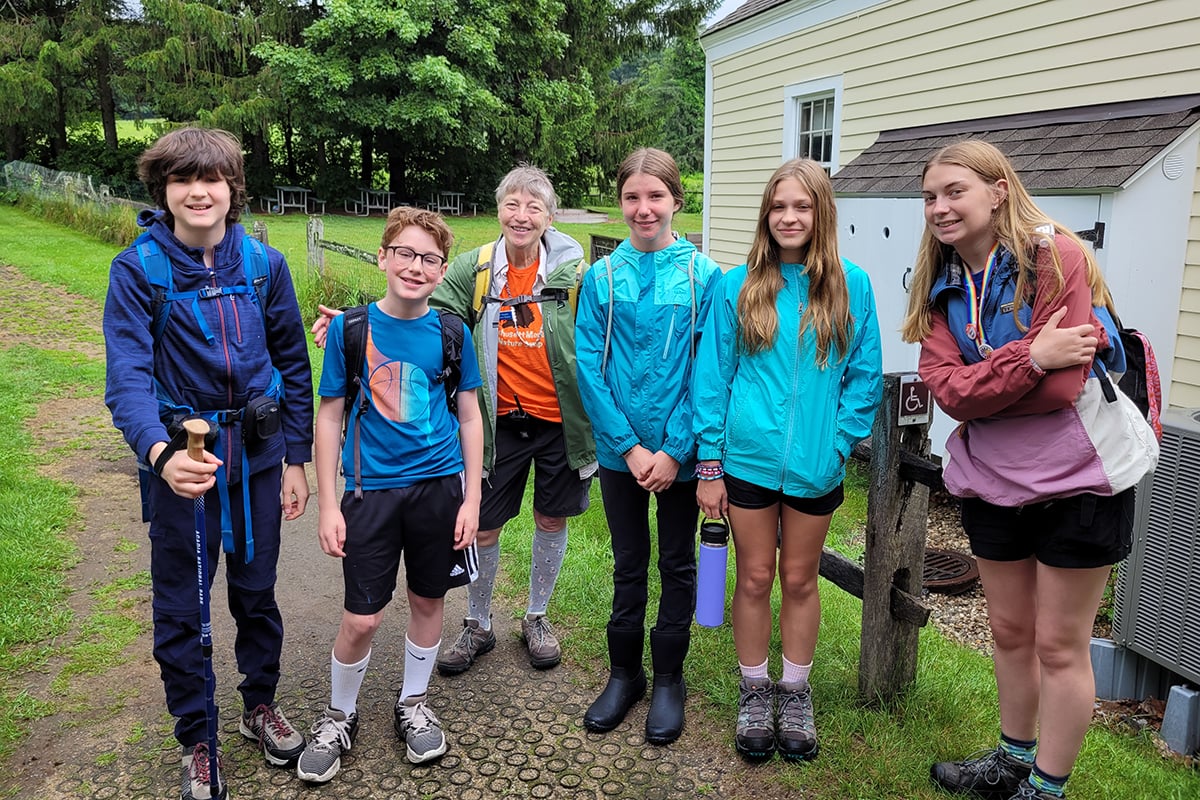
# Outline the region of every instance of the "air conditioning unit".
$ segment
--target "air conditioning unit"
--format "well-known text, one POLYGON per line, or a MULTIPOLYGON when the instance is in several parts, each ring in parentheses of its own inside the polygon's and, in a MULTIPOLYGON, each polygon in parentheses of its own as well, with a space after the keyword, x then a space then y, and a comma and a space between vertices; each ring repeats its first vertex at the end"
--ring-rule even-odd
POLYGON ((1200 409, 1166 411, 1162 418, 1163 436, 1158 469, 1137 488, 1133 551, 1120 568, 1114 600, 1113 637, 1120 644, 1190 681, 1200 683, 1200 409))

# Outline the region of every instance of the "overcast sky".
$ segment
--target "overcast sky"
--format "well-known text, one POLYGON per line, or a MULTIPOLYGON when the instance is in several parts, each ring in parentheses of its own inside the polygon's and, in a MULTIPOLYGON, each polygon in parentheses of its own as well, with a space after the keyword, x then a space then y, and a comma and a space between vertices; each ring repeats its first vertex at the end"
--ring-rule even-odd
POLYGON ((706 21, 709 25, 723 18, 745 2, 747 0, 722 0, 720 5, 706 21))

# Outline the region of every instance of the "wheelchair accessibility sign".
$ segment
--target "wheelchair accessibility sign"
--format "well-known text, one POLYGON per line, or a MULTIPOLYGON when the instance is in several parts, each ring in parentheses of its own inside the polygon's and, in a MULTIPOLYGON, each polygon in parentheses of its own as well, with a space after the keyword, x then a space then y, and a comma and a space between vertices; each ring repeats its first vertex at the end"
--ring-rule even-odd
POLYGON ((897 425, 902 426, 924 424, 930 423, 932 418, 932 401, 931 392, 916 373, 901 375, 897 419, 897 425))

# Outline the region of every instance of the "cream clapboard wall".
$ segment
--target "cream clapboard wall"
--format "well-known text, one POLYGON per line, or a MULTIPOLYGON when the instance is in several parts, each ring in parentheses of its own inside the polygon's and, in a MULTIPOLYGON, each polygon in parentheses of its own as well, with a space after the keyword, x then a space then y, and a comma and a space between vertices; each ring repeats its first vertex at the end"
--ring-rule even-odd
MULTIPOLYGON (((784 86, 839 76, 843 86, 838 165, 848 163, 884 130, 985 117, 1200 92, 1200 2, 1193 0, 1126 1, 1108 0, 794 0, 702 38, 709 65, 706 153, 706 251, 726 269, 745 261, 764 182, 781 161, 784 118, 784 86)), ((1171 396, 1173 405, 1200 406, 1200 171, 1194 189, 1171 396)))

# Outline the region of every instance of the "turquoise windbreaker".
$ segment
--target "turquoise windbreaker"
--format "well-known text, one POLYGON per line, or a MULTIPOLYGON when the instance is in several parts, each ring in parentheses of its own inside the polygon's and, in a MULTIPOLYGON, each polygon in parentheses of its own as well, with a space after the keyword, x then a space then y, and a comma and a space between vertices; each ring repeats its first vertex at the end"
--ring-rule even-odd
POLYGON ((684 239, 678 239, 661 252, 641 253, 625 239, 607 260, 595 261, 582 280, 576 324, 576 350, 578 379, 584 407, 592 423, 599 464, 611 470, 629 472, 622 455, 639 443, 652 452, 662 450, 681 464, 677 481, 694 478, 695 458, 690 381, 693 356, 721 272, 717 264, 684 239))
POLYGON ((745 264, 729 272, 721 283, 707 320, 693 381, 695 409, 694 425, 700 460, 721 460, 727 473, 742 480, 795 497, 819 497, 833 490, 844 478, 844 462, 855 444, 869 435, 882 391, 881 345, 873 293, 866 271, 844 260, 850 307, 854 323, 850 350, 821 370, 816 365, 816 337, 812 329, 799 334, 800 312, 808 300, 809 278, 802 264, 785 264, 781 267, 786 284, 776 299, 779 327, 775 343, 769 349, 749 356, 738 347, 737 301, 748 271, 745 264))

